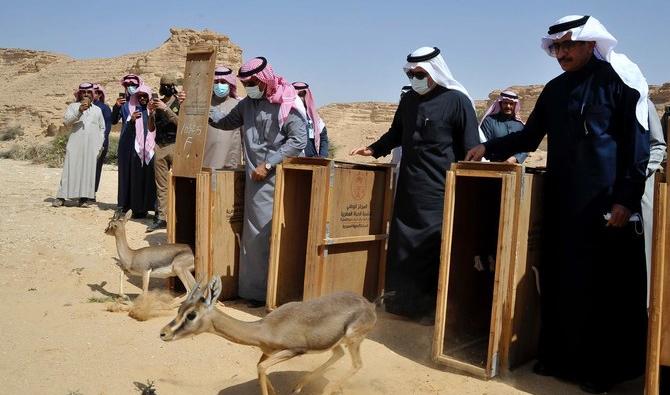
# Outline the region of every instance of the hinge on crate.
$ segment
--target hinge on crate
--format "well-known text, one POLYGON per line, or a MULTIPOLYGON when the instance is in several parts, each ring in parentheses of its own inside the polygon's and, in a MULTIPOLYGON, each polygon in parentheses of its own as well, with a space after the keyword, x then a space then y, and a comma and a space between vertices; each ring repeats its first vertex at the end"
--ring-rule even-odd
POLYGON ((325 239, 330 239, 330 223, 328 222, 326 222, 325 229, 325 239))
POLYGON ((493 355, 492 360, 491 377, 495 377, 497 375, 498 371, 498 365, 499 361, 498 359, 499 355, 496 351, 493 355))
POLYGON ((334 161, 330 161, 329 168, 329 187, 332 188, 334 187, 335 170, 334 161))

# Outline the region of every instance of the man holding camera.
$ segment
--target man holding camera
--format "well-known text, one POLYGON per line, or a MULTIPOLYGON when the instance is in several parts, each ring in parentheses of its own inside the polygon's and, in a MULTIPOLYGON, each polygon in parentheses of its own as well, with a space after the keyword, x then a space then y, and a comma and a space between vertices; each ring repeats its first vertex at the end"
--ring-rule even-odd
POLYGON ((166 228, 167 193, 169 172, 173 162, 174 146, 176 139, 179 108, 180 104, 176 96, 176 78, 172 75, 163 75, 160 80, 159 93, 164 97, 160 98, 154 94, 148 106, 149 110, 149 130, 156 129, 156 141, 154 167, 154 171, 158 202, 156 215, 152 224, 145 229, 147 233, 166 228))
POLYGON ((89 83, 81 83, 75 93, 76 102, 70 104, 67 108, 64 115, 64 125, 71 127, 71 133, 68 140, 59 190, 56 198, 51 205, 55 207, 63 206, 66 199, 79 198, 79 207, 86 207, 88 200, 95 198, 95 187, 96 161, 103 144, 105 128, 105 121, 99 107, 93 105, 93 85, 89 83))

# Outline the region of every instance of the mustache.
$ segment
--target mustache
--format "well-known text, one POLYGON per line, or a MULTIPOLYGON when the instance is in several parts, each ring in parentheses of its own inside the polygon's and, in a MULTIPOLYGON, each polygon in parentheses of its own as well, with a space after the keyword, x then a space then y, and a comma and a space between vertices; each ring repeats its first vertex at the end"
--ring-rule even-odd
POLYGON ((567 56, 563 56, 565 57, 561 57, 557 59, 559 63, 561 63, 565 61, 572 61, 572 58, 567 56))

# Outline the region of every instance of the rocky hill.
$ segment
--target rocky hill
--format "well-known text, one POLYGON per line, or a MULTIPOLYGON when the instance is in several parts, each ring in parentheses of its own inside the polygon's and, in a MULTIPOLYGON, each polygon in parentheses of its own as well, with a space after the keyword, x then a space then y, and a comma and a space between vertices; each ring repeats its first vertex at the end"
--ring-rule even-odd
POLYGON ((46 136, 55 134, 62 125, 62 115, 67 104, 73 100, 73 92, 80 82, 87 81, 101 83, 107 92, 108 101, 113 100, 122 89, 119 84, 120 77, 128 73, 139 74, 152 88, 157 89, 159 80, 163 74, 172 73, 182 77, 187 47, 192 44, 204 42, 216 46, 218 50, 217 62, 238 69, 242 60, 242 50, 227 37, 207 30, 202 31, 172 28, 168 39, 157 48, 149 51, 102 59, 77 60, 65 55, 20 49, 0 49, 0 83, 3 87, 3 95, 0 95, 0 130, 12 125, 20 125, 25 132, 19 143, 31 143, 46 136))

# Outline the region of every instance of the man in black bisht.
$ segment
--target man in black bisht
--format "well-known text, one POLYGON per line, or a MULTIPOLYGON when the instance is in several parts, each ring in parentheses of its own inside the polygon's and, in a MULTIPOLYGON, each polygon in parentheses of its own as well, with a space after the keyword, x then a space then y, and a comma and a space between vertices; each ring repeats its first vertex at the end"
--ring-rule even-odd
POLYGON ((638 67, 625 56, 611 51, 617 41, 594 17, 569 16, 558 20, 543 39, 543 48, 557 59, 564 72, 546 85, 523 130, 505 137, 487 142, 472 149, 466 159, 478 160, 489 153, 504 157, 520 152, 535 151, 544 136, 548 135, 548 149, 545 199, 545 258, 540 269, 542 320, 539 360, 534 369, 537 374, 557 376, 579 381, 583 390, 592 393, 604 393, 617 383, 640 375, 644 371, 646 338, 646 283, 643 232, 639 214, 649 156, 648 109, 647 105, 648 86, 638 67))
POLYGON ((352 150, 351 154, 379 157, 388 155, 394 147, 402 146, 402 156, 389 238, 386 277, 386 291, 395 291, 395 296, 387 300, 386 309, 392 313, 409 317, 425 324, 434 323, 434 316, 438 277, 446 172, 452 163, 463 159, 467 150, 479 143, 477 119, 473 103, 464 87, 454 79, 438 49, 433 47, 422 47, 408 55, 404 69, 411 82, 412 90, 402 96, 390 129, 376 142, 369 146, 352 150))
POLYGON ((154 164, 154 171, 158 204, 153 223, 147 227, 146 232, 152 232, 156 230, 166 228, 167 196, 169 170, 173 167, 174 147, 176 139, 180 104, 177 98, 176 79, 174 75, 169 74, 161 77, 159 93, 163 97, 154 99, 149 103, 150 116, 148 122, 150 130, 155 126, 156 134, 156 142, 154 164))

